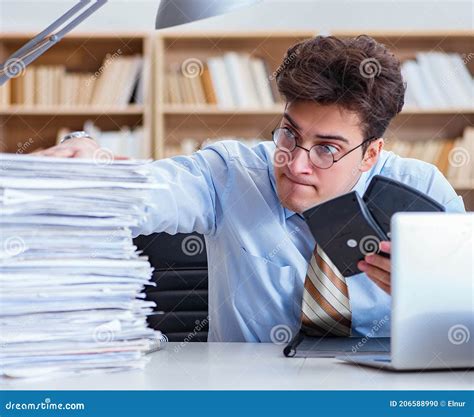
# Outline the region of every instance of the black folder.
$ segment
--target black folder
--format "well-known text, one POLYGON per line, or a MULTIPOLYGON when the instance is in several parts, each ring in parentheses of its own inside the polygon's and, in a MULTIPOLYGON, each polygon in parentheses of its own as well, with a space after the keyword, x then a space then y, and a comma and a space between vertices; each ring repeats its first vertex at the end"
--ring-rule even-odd
POLYGON ((365 355, 369 354, 390 353, 390 337, 347 337, 327 336, 323 337, 317 336, 308 336, 301 330, 284 349, 283 353, 287 357, 316 357, 323 358, 342 356, 349 354, 360 354, 365 355))
MULTIPOLYGON (((354 191, 327 201, 307 210, 303 214, 316 241, 345 278, 362 272, 357 268, 357 263, 363 259, 367 253, 379 253, 379 242, 390 240, 390 219, 394 213, 404 211, 415 211, 422 212, 445 211, 444 207, 433 199, 412 187, 386 177, 376 175, 372 179, 363 197, 354 191)), ((386 253, 380 252, 381 256, 388 256, 386 253)))

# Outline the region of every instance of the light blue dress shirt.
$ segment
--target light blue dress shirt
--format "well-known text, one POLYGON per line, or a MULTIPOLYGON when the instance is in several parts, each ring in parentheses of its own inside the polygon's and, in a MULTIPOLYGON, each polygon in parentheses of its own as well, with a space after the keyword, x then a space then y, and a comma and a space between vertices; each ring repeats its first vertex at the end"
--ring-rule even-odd
MULTIPOLYGON (((274 143, 263 142, 251 148, 237 141, 221 141, 189 156, 181 156, 155 161, 153 167, 157 181, 170 184, 169 190, 154 191, 154 207, 149 211, 146 222, 134 231, 134 235, 165 231, 170 234, 196 232, 204 234, 207 250, 209 274, 209 341, 262 342, 276 341, 278 328, 294 334, 299 330, 304 280, 315 242, 303 218, 282 206, 277 195, 273 166, 274 143)), ((378 174, 403 182, 425 193, 444 205, 449 212, 465 212, 463 201, 435 166, 418 160, 402 158, 392 152, 382 151, 378 161, 368 172, 363 173, 354 188, 362 196, 372 177, 378 174)), ((352 336, 388 336, 390 332, 390 296, 373 283, 365 273, 346 278, 352 310, 352 336)))

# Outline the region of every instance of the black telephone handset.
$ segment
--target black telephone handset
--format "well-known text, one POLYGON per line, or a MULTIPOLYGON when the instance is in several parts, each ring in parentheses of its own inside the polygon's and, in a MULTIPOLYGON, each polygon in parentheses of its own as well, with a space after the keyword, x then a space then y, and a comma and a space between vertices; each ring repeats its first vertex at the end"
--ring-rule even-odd
POLYGON ((384 231, 386 235, 390 238, 390 218, 397 212, 445 212, 445 207, 430 197, 412 187, 406 185, 402 183, 380 175, 375 175, 371 181, 363 197, 364 202, 377 223, 384 231))
POLYGON ((378 253, 383 256, 390 257, 385 252, 379 252, 379 243, 383 240, 390 240, 390 219, 396 212, 405 211, 419 211, 424 212, 445 211, 444 207, 430 197, 412 187, 386 177, 376 175, 372 179, 362 198, 354 191, 332 199, 307 210, 303 214, 317 243, 323 250, 339 270, 343 276, 351 276, 361 272, 357 267, 357 263, 369 253, 378 253))

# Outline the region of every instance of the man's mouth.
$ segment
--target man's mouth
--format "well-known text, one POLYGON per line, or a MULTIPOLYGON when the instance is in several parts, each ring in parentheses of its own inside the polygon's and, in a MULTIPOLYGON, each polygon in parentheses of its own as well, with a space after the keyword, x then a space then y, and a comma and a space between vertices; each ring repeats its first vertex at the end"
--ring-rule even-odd
POLYGON ((315 186, 312 184, 308 183, 295 179, 291 177, 286 174, 283 174, 287 179, 293 183, 298 185, 309 186, 315 186))

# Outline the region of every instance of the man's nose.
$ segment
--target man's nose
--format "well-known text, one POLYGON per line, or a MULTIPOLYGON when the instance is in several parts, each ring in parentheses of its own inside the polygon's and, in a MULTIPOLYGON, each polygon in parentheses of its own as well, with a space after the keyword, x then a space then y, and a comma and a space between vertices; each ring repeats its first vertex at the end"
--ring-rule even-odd
POLYGON ((313 171, 313 167, 309 158, 309 154, 306 150, 296 147, 291 155, 292 157, 289 163, 288 162, 288 167, 290 171, 293 175, 306 174, 311 174, 313 171))

